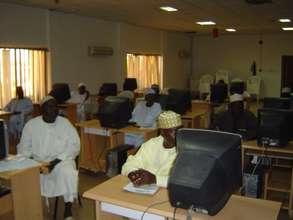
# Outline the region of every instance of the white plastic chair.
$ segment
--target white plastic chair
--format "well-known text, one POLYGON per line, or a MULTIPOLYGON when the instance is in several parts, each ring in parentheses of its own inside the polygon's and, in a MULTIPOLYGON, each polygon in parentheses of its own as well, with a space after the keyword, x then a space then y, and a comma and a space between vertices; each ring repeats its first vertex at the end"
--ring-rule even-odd
POLYGON ((256 95, 257 101, 258 105, 259 103, 260 94, 261 84, 261 77, 257 76, 252 76, 247 79, 247 92, 252 95, 256 95))
POLYGON ((207 93, 209 94, 210 92, 210 85, 214 83, 214 78, 213 76, 209 74, 204 74, 206 75, 202 75, 199 81, 199 91, 201 95, 207 93))
POLYGON ((228 86, 229 84, 229 71, 225 70, 218 70, 216 73, 216 83, 220 80, 224 80, 224 81, 228 86))

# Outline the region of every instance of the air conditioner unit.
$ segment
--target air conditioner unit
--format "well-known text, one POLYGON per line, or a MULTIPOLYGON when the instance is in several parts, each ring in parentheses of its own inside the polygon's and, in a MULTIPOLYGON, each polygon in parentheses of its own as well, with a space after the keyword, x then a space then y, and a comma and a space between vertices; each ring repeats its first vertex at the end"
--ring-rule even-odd
POLYGON ((105 55, 109 56, 113 55, 114 52, 112 47, 100 46, 89 46, 88 49, 88 55, 90 56, 94 56, 105 55))

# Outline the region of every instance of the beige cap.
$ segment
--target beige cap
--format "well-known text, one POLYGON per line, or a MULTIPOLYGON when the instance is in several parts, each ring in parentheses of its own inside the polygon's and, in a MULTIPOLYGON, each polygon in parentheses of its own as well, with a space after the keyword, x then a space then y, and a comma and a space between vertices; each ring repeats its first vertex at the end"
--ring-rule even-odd
POLYGON ((78 85, 78 89, 79 88, 83 86, 85 87, 85 84, 82 82, 81 81, 78 85))
POLYGON ((48 101, 54 99, 54 100, 56 99, 52 96, 48 95, 49 96, 45 96, 40 102, 40 105, 42 105, 48 101))
POLYGON ((172 111, 165 111, 160 114, 158 120, 158 127, 162 129, 165 129, 174 128, 178 127, 182 125, 181 116, 178 114, 172 111))
POLYGON ((231 95, 230 98, 230 102, 244 101, 243 100, 243 95, 235 93, 236 94, 231 95))

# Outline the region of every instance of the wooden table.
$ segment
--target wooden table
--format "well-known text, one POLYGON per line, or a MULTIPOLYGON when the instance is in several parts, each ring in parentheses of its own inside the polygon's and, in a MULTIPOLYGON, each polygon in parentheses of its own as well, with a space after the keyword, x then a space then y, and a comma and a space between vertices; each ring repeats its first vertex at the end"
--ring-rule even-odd
MULTIPOLYGON (((85 192, 83 195, 86 198, 94 200, 96 205, 96 220, 102 220, 123 219, 113 215, 104 213, 109 212, 131 218, 140 219, 143 212, 151 205, 160 202, 164 202, 164 203, 155 205, 149 208, 143 220, 152 219, 163 219, 168 218, 173 219, 173 213, 174 209, 170 204, 168 200, 167 190, 165 188, 161 188, 156 194, 152 196, 133 193, 123 191, 123 187, 128 183, 127 177, 119 175, 85 192)), ((249 220, 253 219, 258 220, 276 220, 280 209, 280 202, 275 202, 232 195, 226 205, 216 216, 212 216, 196 213, 194 213, 192 219, 197 220, 249 220)), ((177 209, 176 214, 176 220, 186 220, 186 210, 181 209, 177 209)))
POLYGON ((265 175, 264 194, 264 198, 273 200, 282 201, 282 208, 288 210, 289 217, 293 217, 293 142, 290 142, 287 147, 271 147, 267 148, 260 146, 258 146, 256 141, 251 141, 243 142, 242 147, 242 168, 244 169, 248 163, 251 155, 256 155, 262 157, 266 157, 272 159, 272 166, 265 175))
POLYGON ((205 115, 204 113, 201 123, 201 127, 204 128, 209 128, 211 123, 211 120, 212 106, 210 102, 202 100, 192 100, 192 111, 200 110, 204 110, 205 111, 205 115))
POLYGON ((206 115, 206 110, 200 109, 192 111, 188 111, 183 115, 181 117, 183 125, 183 127, 192 128, 201 128, 201 118, 206 115))
POLYGON ((8 124, 10 117, 12 114, 11 112, 2 111, 1 109, 0 114, 0 118, 4 120, 5 120, 6 124, 8 124))
POLYGON ((7 220, 11 215, 11 210, 13 213, 14 220, 43 220, 43 214, 41 198, 40 185, 39 167, 32 168, 14 171, 4 172, 0 172, 0 181, 11 188, 11 193, 0 198, 0 220, 7 220))
POLYGON ((106 172, 106 156, 108 150, 124 143, 124 137, 125 133, 143 134, 145 141, 149 139, 158 135, 158 129, 143 129, 133 126, 128 126, 124 128, 119 129, 115 129, 109 128, 110 129, 103 128, 98 120, 90 120, 76 124, 80 129, 81 145, 81 149, 79 159, 79 167, 90 170, 94 172, 100 172, 98 171, 106 172))

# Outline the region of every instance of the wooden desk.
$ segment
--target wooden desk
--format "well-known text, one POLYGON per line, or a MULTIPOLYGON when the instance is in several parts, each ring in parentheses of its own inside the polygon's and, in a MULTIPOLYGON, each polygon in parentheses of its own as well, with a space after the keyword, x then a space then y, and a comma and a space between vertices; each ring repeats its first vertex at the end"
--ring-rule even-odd
POLYGON ((211 123, 211 119, 212 107, 210 102, 201 100, 192 100, 192 111, 196 111, 201 110, 205 111, 205 113, 202 117, 202 119, 200 125, 201 128, 209 128, 211 123))
POLYGON ((81 149, 79 159, 79 166, 82 168, 97 172, 101 171, 106 172, 106 156, 108 150, 124 143, 124 134, 129 133, 142 134, 145 141, 149 139, 158 135, 157 129, 143 129, 136 127, 132 126, 128 126, 124 128, 120 129, 106 129, 101 126, 99 120, 92 120, 88 121, 82 122, 76 125, 80 127, 81 149))
POLYGON ((39 167, 32 168, 21 170, 5 172, 0 172, 0 181, 11 188, 11 193, 0 198, 0 219, 7 220, 11 215, 11 211, 13 211, 14 220, 42 220, 43 218, 41 197, 40 184, 39 167))
MULTIPOLYGON (((123 219, 117 217, 105 214, 104 210, 117 214, 118 213, 127 217, 135 217, 139 219, 146 208, 155 203, 165 201, 165 203, 155 205, 149 208, 147 212, 154 214, 151 218, 143 218, 146 219, 155 219, 155 217, 167 217, 173 220, 173 213, 174 209, 168 201, 167 189, 161 188, 156 194, 152 196, 133 193, 123 191, 123 187, 128 183, 127 177, 119 175, 85 192, 83 195, 86 198, 94 200, 96 204, 96 220, 102 220, 123 219)), ((232 195, 225 207, 214 217, 198 213, 194 213, 192 219, 197 220, 233 220, 237 219, 246 220, 256 219, 257 220, 276 220, 280 209, 280 202, 275 202, 232 195)), ((181 209, 177 209, 176 214, 176 220, 186 220, 186 210, 181 209)))
MULTIPOLYGON (((77 104, 73 103, 67 103, 63 104, 58 104, 57 107, 60 110, 64 112, 65 112, 66 118, 74 125, 78 122, 77 115, 77 104)), ((34 103, 33 106, 34 106, 33 117, 39 116, 41 113, 41 108, 39 103, 34 103)))
POLYGON ((10 117, 12 114, 11 112, 1 111, 0 112, 0 118, 4 120, 5 120, 6 124, 8 124, 10 117))
POLYGON ((200 110, 190 111, 186 112, 185 114, 181 116, 183 127, 192 128, 201 128, 201 117, 203 117, 206 113, 206 111, 205 110, 199 109, 200 110))
POLYGON ((258 146, 256 141, 251 141, 243 142, 242 147, 242 168, 244 169, 250 158, 249 155, 255 155, 267 157, 272 159, 272 166, 265 175, 264 194, 264 199, 282 201, 282 208, 287 210, 291 219, 293 216, 293 142, 290 142, 287 147, 274 147, 266 148, 258 146))

